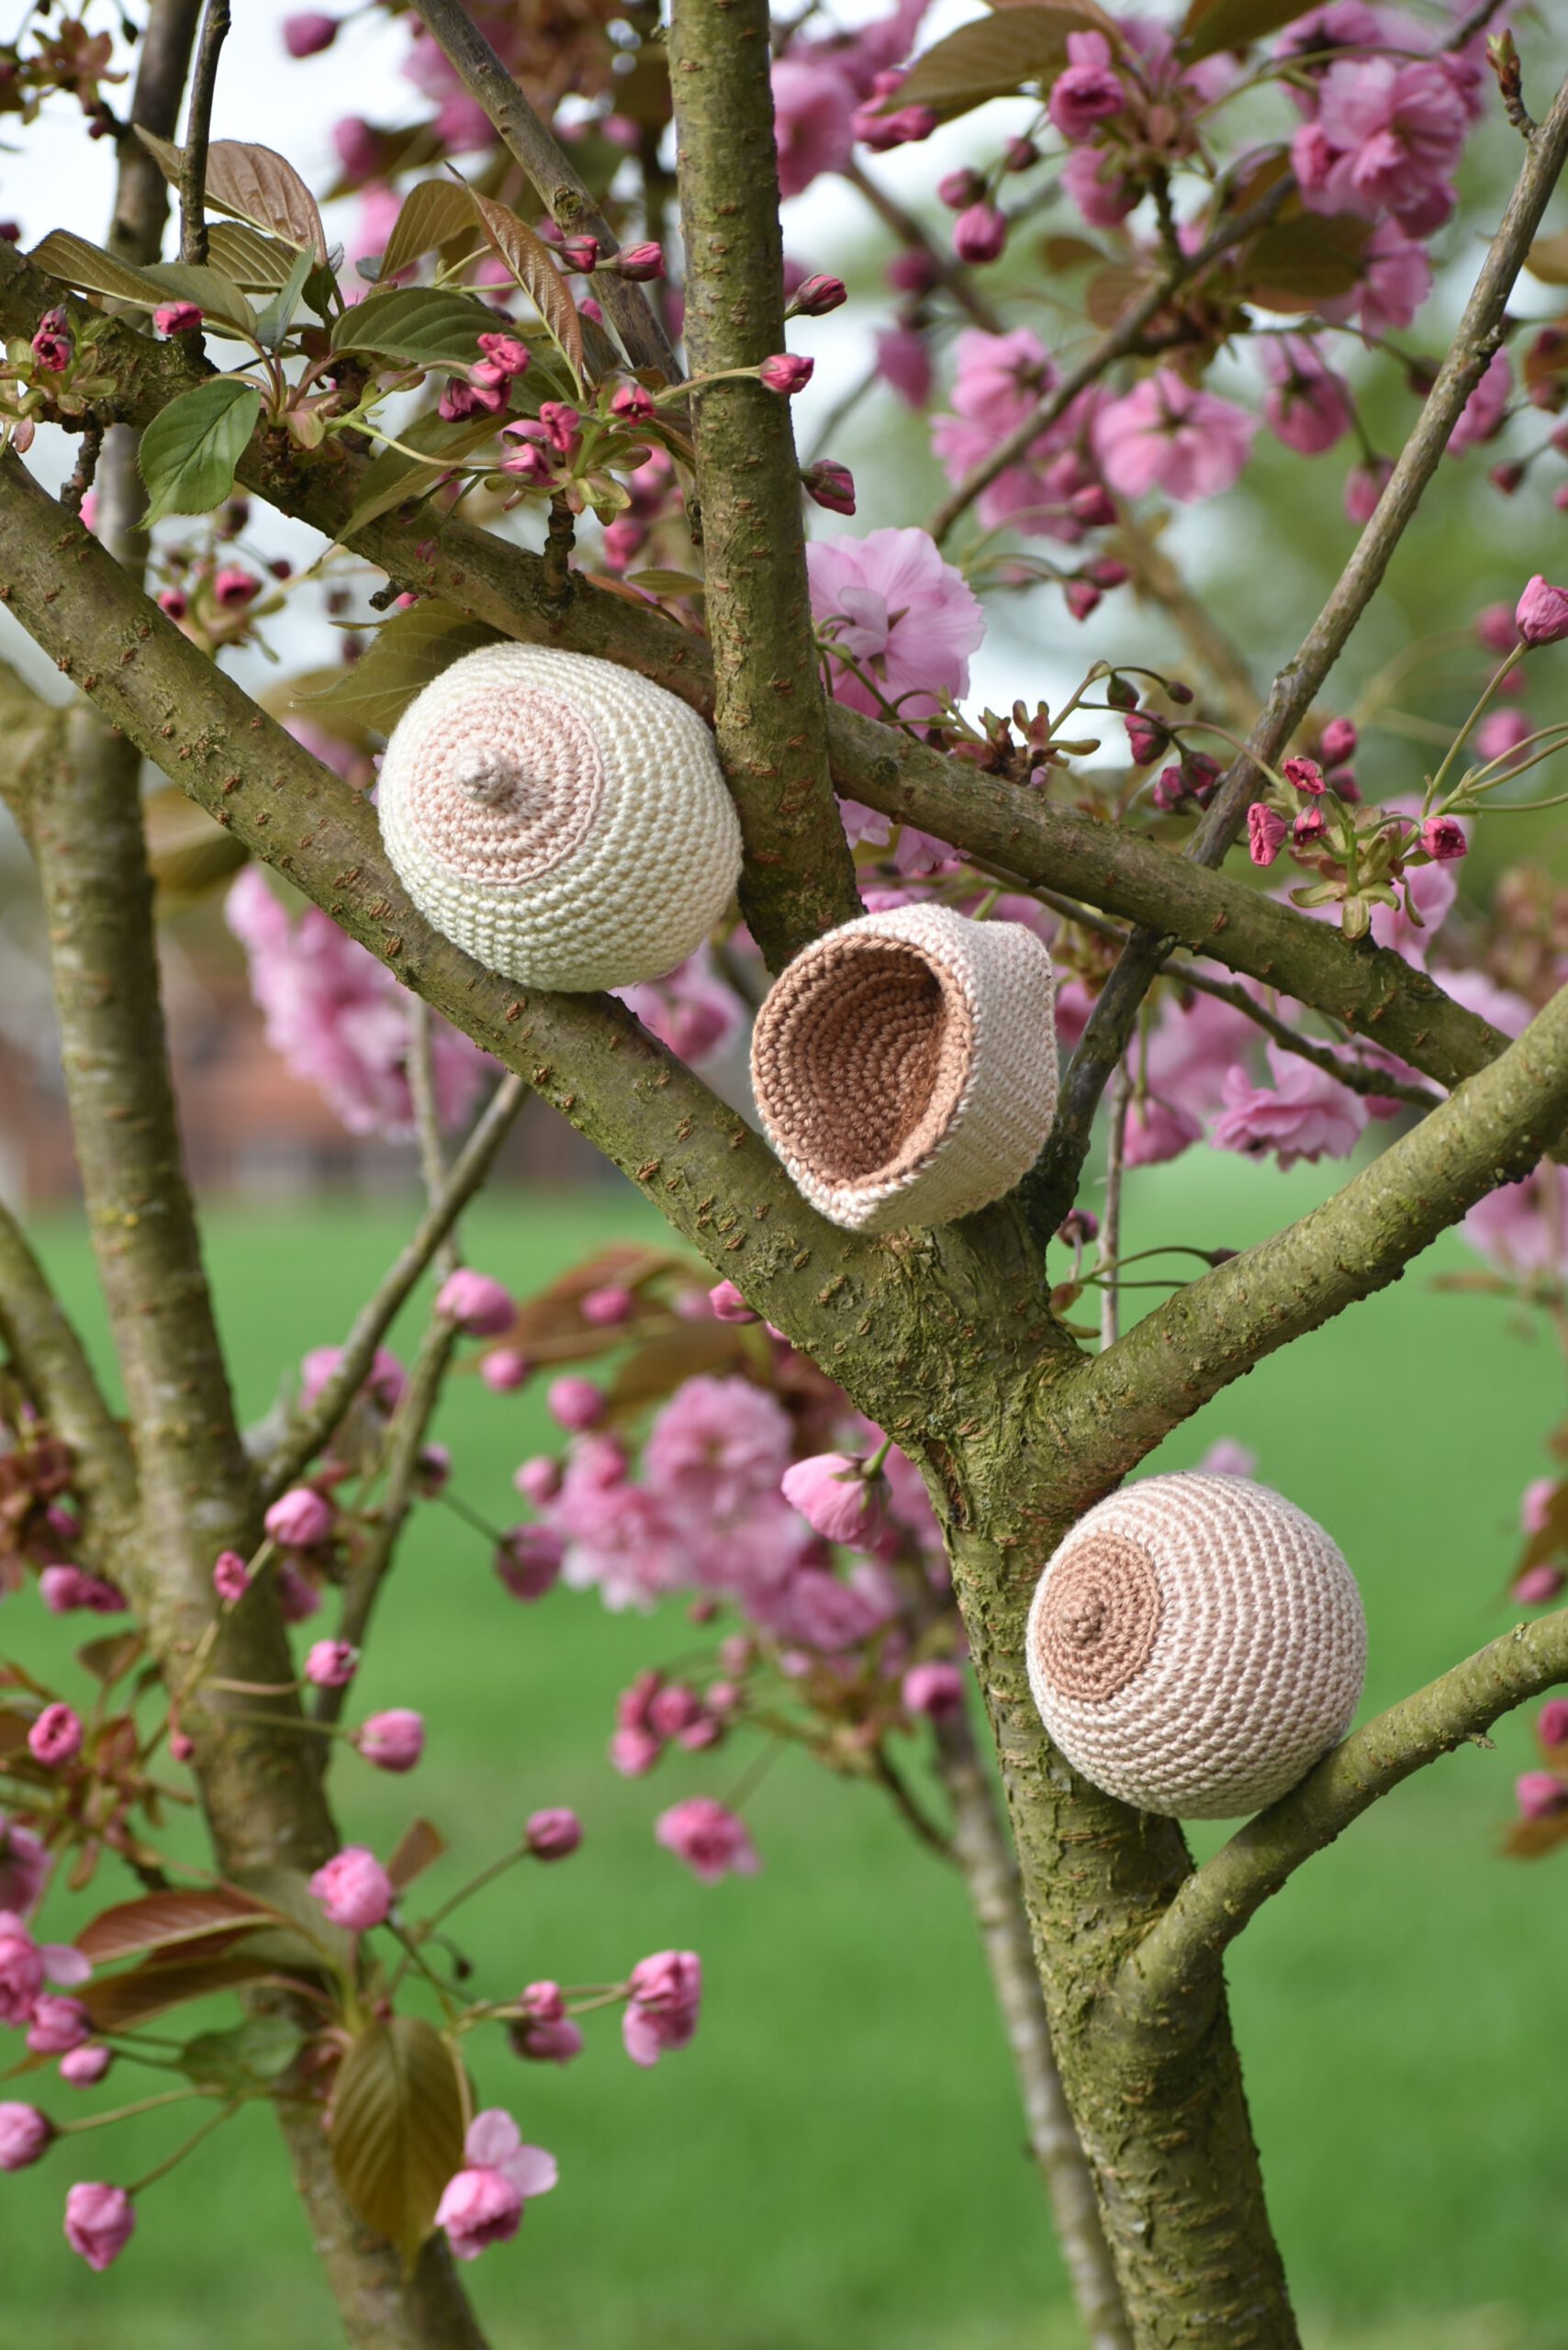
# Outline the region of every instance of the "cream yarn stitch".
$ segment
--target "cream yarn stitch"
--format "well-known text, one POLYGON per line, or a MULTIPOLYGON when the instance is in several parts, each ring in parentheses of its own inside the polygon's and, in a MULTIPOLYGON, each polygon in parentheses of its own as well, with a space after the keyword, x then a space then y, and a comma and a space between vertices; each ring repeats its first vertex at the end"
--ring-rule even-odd
POLYGON ((1366 1625, 1358 1584, 1330 1537, 1288 1500, 1248 1479, 1192 1472, 1154 1476, 1127 1485, 1090 1511, 1064 1539, 1039 1579, 1025 1635, 1031 1691, 1048 1733, 1070 1762, 1097 1787, 1147 1811, 1181 1818, 1228 1818, 1258 1809, 1282 1796, 1348 1729, 1363 1687, 1366 1625))
POLYGON ((476 650, 453 664, 409 704, 392 734, 382 765, 377 806, 387 852, 411 898, 436 928, 493 971, 540 988, 575 991, 617 988, 664 975, 693 952, 722 913, 737 884, 741 833, 709 728, 675 695, 617 664, 555 649, 507 643, 476 650))
POLYGON ((975 1211, 1013 1189, 1036 1158, 1054 1116, 1058 1080, 1053 968, 1044 946, 1026 926, 1008 922, 975 922, 944 908, 920 904, 862 917, 813 942, 783 971, 758 1012, 752 1046, 752 1085, 767 1137, 803 1195, 835 1225, 872 1231, 939 1225, 975 1211))

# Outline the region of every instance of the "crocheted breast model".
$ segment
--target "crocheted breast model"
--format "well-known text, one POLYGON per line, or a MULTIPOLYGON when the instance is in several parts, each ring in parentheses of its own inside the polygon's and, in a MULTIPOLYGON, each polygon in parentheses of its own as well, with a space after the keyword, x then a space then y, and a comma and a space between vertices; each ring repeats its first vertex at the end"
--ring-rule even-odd
POLYGON ((913 906, 862 917, 813 942, 783 971, 758 1012, 752 1046, 752 1085, 767 1137, 801 1191, 826 1217, 845 1227, 875 1231, 938 1225, 973 1212, 1014 1188, 1036 1159, 1054 1117, 1058 1080, 1053 971, 1047 953, 1033 931, 1012 922, 975 922, 942 907, 913 906))
POLYGON ((1039 1580, 1027 1623, 1026 1657, 1033 1695, 1050 1737, 1075 1769, 1100 1789, 1146 1811, 1175 1817, 1226 1818, 1257 1810, 1286 1793, 1348 1729, 1361 1692, 1367 1648, 1360 1588, 1338 1550, 1322 1528, 1287 1500, 1249 1480, 1201 1473, 1158 1475, 1131 1484, 1092 1508, 1060 1544, 1039 1580))
POLYGON ((735 890, 741 854, 739 827, 710 731, 697 715, 666 689, 605 660, 552 649, 508 643, 477 650, 454 662, 408 707, 391 736, 381 768, 377 810, 389 856, 413 901, 436 928, 492 970, 540 988, 576 991, 621 987, 666 974, 700 945, 735 890))

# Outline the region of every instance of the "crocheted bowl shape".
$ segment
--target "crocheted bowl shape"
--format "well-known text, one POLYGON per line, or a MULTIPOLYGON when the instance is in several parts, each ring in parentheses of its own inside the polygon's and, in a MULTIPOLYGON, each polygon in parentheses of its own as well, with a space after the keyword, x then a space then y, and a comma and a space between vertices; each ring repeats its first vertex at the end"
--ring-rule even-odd
POLYGON ((918 905, 864 917, 816 940, 781 974, 757 1014, 752 1047, 752 1083, 767 1137, 801 1192, 828 1218, 845 1227, 878 1231, 941 1224, 975 1211, 1011 1190, 1036 1158, 1054 1115, 1057 1088, 1053 973, 1047 953, 1031 930, 1007 922, 975 923, 946 909, 918 905))
POLYGON ((411 898, 435 927, 492 970, 533 986, 576 992, 624 986, 666 974, 700 946, 733 898, 742 854, 738 823, 708 727, 675 696, 630 671, 588 655, 510 643, 483 648, 454 663, 409 706, 391 736, 382 766, 377 806, 387 852, 411 898))
POLYGON ((1366 1627, 1359 1589, 1341 1554, 1324 1530, 1286 1499, 1247 1479, 1192 1473, 1151 1477, 1130 1485, 1092 1509, 1061 1543, 1038 1581, 1025 1633, 1030 1687, 1048 1734, 1071 1765, 1098 1788, 1144 1810, 1183 1818, 1228 1818, 1259 1809, 1286 1793, 1348 1729, 1362 1690, 1366 1627))

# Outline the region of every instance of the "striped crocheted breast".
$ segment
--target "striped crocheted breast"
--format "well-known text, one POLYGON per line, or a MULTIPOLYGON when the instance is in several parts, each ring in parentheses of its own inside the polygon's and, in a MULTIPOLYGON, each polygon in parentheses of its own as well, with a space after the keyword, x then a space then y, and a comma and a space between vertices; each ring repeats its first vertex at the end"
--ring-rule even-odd
POLYGON ((1256 1810, 1282 1796, 1347 1731, 1361 1693, 1366 1657, 1366 1623, 1357 1583, 1327 1533, 1287 1500, 1249 1480, 1196 1473, 1155 1476, 1131 1484, 1092 1509, 1059 1546, 1039 1580, 1027 1623, 1026 1651, 1031 1688, 1047 1730, 1070 1762, 1092 1784, 1141 1809, 1181 1818, 1231 1818, 1256 1810))
POLYGON ((1009 922, 976 923, 940 906, 912 906, 861 918, 812 943, 781 974, 757 1014, 752 1050, 753 1087, 767 1136, 800 1190, 829 1219, 850 1229, 884 1230, 938 1225, 975 1211, 1011 1190, 1033 1164, 1049 1129, 1058 1092, 1053 974, 1048 954, 1032 930, 1009 922))
POLYGON ((382 765, 377 807, 389 856, 411 898, 435 927, 494 971, 539 987, 577 991, 624 986, 666 973, 700 946, 728 906, 740 870, 740 829, 708 727, 668 691, 612 663, 553 649, 508 643, 482 649, 459 659, 417 698, 396 726, 382 765))

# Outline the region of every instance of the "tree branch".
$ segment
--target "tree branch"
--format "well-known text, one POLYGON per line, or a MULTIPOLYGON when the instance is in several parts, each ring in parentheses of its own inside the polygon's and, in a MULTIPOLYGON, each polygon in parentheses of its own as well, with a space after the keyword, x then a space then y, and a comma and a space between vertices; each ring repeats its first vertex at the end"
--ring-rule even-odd
MULTIPOLYGON (((1226 772, 1188 848, 1190 861, 1211 868, 1221 864, 1266 776, 1264 768, 1282 754, 1386 575, 1389 563, 1447 449, 1454 425, 1501 340, 1506 303, 1568 154, 1568 83, 1564 80, 1547 119, 1529 139, 1526 161, 1444 363, 1381 498, 1331 594, 1294 657, 1281 670, 1240 755, 1226 772)), ((1027 1186, 1028 1206, 1041 1231, 1055 1229, 1076 1194, 1102 1091, 1125 1053, 1145 994, 1170 951, 1170 934, 1161 927, 1139 927, 1134 933, 1098 1000, 1065 1080, 1056 1125, 1027 1186)))
POLYGON ((1264 1357, 1398 1278, 1405 1265, 1489 1191, 1527 1175, 1568 1120, 1568 993, 1559 991, 1518 1041, 1323 1204, 1262 1244, 1220 1265, 1156 1308, 1110 1350, 1082 1364, 1060 1433, 1075 1444, 1091 1476, 1102 1465, 1087 1430, 1114 1424, 1119 1473, 1216 1393, 1264 1357))
MULTIPOLYGON (((149 10, 138 51, 138 67, 130 113, 132 122, 161 138, 173 140, 178 128, 180 105, 203 0, 161 0, 149 10)), ((121 257, 140 263, 157 259, 169 205, 168 183, 153 153, 133 135, 120 141, 117 162, 117 190, 108 248, 121 257)))
POLYGON ((125 1429, 111 1413, 75 1329, 63 1312, 17 1221, 0 1204, 0 1335, 33 1401, 73 1457, 73 1487, 86 1505, 90 1537, 110 1550, 127 1539, 136 1515, 136 1472, 125 1429))
POLYGON ((411 1237, 356 1318, 342 1347, 339 1367, 324 1385, 310 1410, 290 1431, 266 1468, 263 1481, 263 1501, 269 1502, 294 1482, 334 1430, 371 1368, 377 1347, 468 1203, 483 1184, 528 1092, 522 1079, 514 1074, 503 1079, 411 1237))
MULTIPOLYGON (((754 379, 710 382, 693 394, 693 431, 706 559, 706 609, 715 680, 714 726, 721 757, 740 814, 745 854, 741 908, 770 968, 777 970, 814 936, 860 912, 852 859, 834 799, 806 573, 798 464, 789 402, 754 379)), ((785 329, 767 0, 673 0, 669 47, 687 281, 686 342, 696 380, 754 367, 784 349, 785 329)))
POLYGON ((603 265, 620 250, 617 240, 584 181, 459 0, 415 0, 416 12, 472 96, 481 106, 556 225, 568 233, 590 235, 599 246, 600 263, 592 278, 594 291, 616 329, 633 368, 656 370, 670 386, 681 381, 682 371, 663 326, 642 287, 603 265))
POLYGON ((186 131, 178 172, 181 223, 180 259, 187 264, 205 264, 207 257, 207 238, 205 213, 207 162, 217 74, 221 50, 230 27, 230 0, 207 0, 193 75, 186 131))
POLYGON ((1182 1885, 1169 1908, 1126 1962, 1116 1986, 1116 2005, 1134 2022, 1169 2024, 1175 2010, 1218 1971, 1226 1947, 1301 1863, 1326 1847, 1378 1799, 1419 1770, 1468 1741, 1477 1741, 1499 1717, 1568 1678, 1568 1608, 1515 1628, 1373 1719, 1330 1751, 1293 1790, 1247 1824, 1182 1885))

